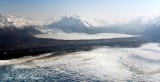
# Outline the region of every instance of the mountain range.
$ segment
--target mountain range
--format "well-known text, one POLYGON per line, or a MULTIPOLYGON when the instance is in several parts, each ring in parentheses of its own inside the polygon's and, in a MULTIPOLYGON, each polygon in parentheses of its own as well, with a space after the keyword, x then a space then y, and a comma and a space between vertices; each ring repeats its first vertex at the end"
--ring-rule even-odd
POLYGON ((158 36, 160 28, 160 16, 150 17, 140 17, 126 23, 115 23, 111 24, 108 22, 102 22, 95 20, 87 18, 82 17, 77 15, 71 15, 59 17, 54 17, 48 20, 37 20, 23 17, 19 16, 4 15, 0 15, 0 35, 4 35, 4 33, 7 33, 7 35, 14 32, 15 34, 18 33, 22 32, 22 35, 31 35, 31 36, 38 33, 42 33, 42 30, 44 30, 43 28, 48 29, 53 30, 58 29, 62 31, 72 33, 72 32, 79 33, 86 33, 90 34, 103 33, 117 33, 134 34, 143 35, 147 37, 151 37, 156 39, 160 39, 160 37, 158 36), (44 27, 42 28, 39 27, 44 27))

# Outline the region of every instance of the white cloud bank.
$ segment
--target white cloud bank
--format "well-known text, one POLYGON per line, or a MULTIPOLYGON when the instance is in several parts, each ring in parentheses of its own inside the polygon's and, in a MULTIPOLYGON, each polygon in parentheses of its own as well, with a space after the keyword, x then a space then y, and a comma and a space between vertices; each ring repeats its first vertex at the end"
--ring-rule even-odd
POLYGON ((79 33, 68 33, 62 32, 58 33, 54 33, 50 32, 52 33, 40 34, 35 35, 35 37, 40 38, 49 38, 63 40, 82 40, 97 39, 104 39, 119 38, 123 38, 134 37, 138 37, 135 35, 122 34, 114 33, 105 33, 93 34, 79 33))

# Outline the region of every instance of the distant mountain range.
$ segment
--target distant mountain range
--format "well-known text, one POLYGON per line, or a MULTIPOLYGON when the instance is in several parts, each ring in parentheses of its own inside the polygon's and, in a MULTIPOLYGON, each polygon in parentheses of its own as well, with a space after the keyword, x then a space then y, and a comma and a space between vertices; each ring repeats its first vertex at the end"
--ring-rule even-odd
POLYGON ((160 16, 150 17, 140 17, 126 23, 115 23, 111 24, 107 22, 106 23, 95 20, 82 17, 81 17, 77 15, 71 15, 60 17, 54 17, 48 20, 42 20, 44 21, 32 19, 18 16, 4 15, 0 15, 0 36, 4 35, 5 34, 9 35, 11 32, 16 34, 17 32, 19 35, 25 35, 25 37, 29 35, 32 36, 33 34, 42 33, 42 32, 44 29, 43 28, 52 30, 58 29, 62 31, 72 33, 70 32, 81 33, 86 33, 90 34, 101 33, 119 33, 134 34, 138 34, 143 35, 147 37, 151 37, 155 39, 160 39, 160 37, 157 35, 160 34, 159 29, 160 31, 160 16), (42 28, 40 27, 44 27, 42 28), (22 31, 22 34, 21 33, 22 31))

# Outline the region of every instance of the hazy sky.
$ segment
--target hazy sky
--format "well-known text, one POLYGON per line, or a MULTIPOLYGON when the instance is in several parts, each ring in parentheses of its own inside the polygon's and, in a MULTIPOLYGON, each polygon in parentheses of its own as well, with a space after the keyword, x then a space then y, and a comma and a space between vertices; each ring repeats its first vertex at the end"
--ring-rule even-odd
POLYGON ((133 17, 142 16, 160 15, 160 0, 0 0, 0 13, 3 14, 20 15, 38 19, 45 19, 56 16, 60 16, 73 14, 77 14, 81 16, 89 17, 94 18, 105 20, 117 20, 122 19, 127 20, 133 18, 133 17))

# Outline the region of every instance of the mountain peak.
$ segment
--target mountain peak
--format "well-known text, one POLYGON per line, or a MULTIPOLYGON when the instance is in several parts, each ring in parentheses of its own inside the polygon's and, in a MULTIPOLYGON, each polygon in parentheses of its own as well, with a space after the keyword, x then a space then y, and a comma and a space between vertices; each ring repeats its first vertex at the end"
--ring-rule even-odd
POLYGON ((57 26, 62 25, 63 25, 64 28, 64 26, 69 27, 73 27, 77 28, 74 26, 78 26, 86 28, 87 27, 97 27, 102 26, 97 22, 96 22, 91 19, 82 17, 78 15, 68 15, 60 17, 58 21, 52 23, 53 26, 53 24, 57 26))
POLYGON ((28 18, 21 16, 7 15, 5 15, 1 14, 0 17, 0 28, 5 28, 3 27, 10 29, 16 29, 14 28, 19 29, 30 26, 36 26, 43 25, 43 22, 41 21, 36 20, 29 18, 28 18))
POLYGON ((67 15, 63 17, 70 18, 81 18, 81 16, 80 15, 73 14, 71 15, 67 15))
POLYGON ((97 29, 95 28, 103 27, 104 24, 100 23, 100 21, 98 22, 99 21, 95 21, 92 19, 87 18, 79 16, 80 15, 68 15, 60 17, 58 21, 54 21, 48 26, 51 28, 61 29, 62 30, 66 32, 92 32, 90 31, 97 29))
POLYGON ((0 15, 0 22, 3 26, 8 27, 15 27, 19 28, 27 25, 26 24, 26 23, 21 20, 25 18, 21 17, 20 17, 9 15, 0 15))

